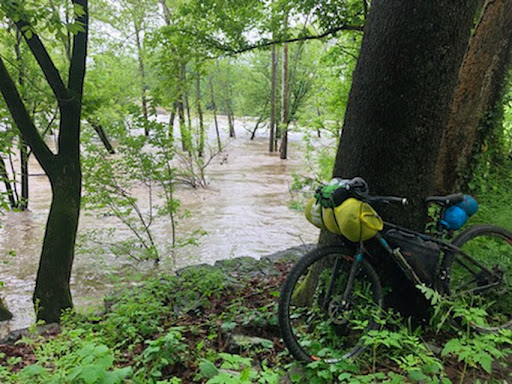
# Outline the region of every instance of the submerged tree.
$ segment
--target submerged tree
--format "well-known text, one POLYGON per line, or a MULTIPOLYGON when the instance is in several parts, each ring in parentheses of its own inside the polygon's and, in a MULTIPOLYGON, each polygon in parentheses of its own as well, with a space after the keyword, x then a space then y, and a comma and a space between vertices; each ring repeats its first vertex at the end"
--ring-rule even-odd
MULTIPOLYGON (((3 60, 0 57, 0 90, 16 125, 48 177, 52 191, 52 200, 45 233, 33 299, 37 310, 37 317, 48 322, 59 322, 62 311, 73 306, 69 284, 70 280, 79 215, 81 196, 80 138, 81 110, 87 51, 88 29, 88 0, 71 0, 70 4, 75 22, 66 26, 73 35, 71 50, 71 57, 66 84, 35 28, 37 24, 35 17, 37 13, 22 1, 13 1, 1 4, 3 13, 12 20, 23 34, 26 42, 53 92, 60 110, 60 123, 57 153, 52 152, 42 138, 35 125, 3 60)), ((64 26, 59 24, 55 27, 59 33, 64 26)))

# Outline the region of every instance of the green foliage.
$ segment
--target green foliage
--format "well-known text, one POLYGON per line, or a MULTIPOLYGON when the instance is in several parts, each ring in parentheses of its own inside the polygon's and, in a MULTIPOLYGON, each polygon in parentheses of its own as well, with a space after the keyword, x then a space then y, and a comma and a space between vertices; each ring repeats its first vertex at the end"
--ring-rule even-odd
POLYGON ((274 369, 269 369, 265 364, 259 369, 254 369, 252 360, 241 356, 224 353, 219 353, 218 356, 220 366, 218 369, 212 361, 204 360, 199 364, 199 378, 208 379, 207 384, 237 384, 250 383, 273 384, 278 384, 281 376, 281 371, 274 369))
POLYGON ((139 361, 140 369, 137 376, 144 380, 155 381, 159 379, 163 376, 163 370, 170 366, 177 364, 181 361, 187 359, 188 346, 184 342, 183 337, 181 332, 183 328, 174 327, 167 330, 165 335, 155 340, 146 340, 147 347, 142 354, 139 361))

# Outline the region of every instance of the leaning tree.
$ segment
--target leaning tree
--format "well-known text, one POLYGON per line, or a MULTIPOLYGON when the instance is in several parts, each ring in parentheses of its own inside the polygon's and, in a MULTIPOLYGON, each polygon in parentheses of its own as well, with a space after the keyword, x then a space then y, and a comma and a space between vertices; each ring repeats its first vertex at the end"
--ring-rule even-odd
MULTIPOLYGON (((39 35, 36 26, 49 24, 37 22, 41 9, 29 9, 30 5, 22 0, 11 0, 0 4, 1 13, 19 29, 53 93, 60 112, 59 121, 58 146, 54 153, 45 143, 27 109, 15 83, 3 60, 0 57, 0 89, 13 120, 49 179, 52 192, 51 206, 46 226, 33 300, 37 310, 37 317, 48 322, 59 322, 62 310, 73 307, 69 283, 74 255, 74 249, 78 224, 81 198, 80 135, 82 100, 86 63, 88 32, 88 0, 69 0, 74 17, 74 23, 66 25, 73 36, 71 56, 67 76, 62 76, 39 35)), ((64 25, 57 25, 54 29, 60 32, 64 25)))

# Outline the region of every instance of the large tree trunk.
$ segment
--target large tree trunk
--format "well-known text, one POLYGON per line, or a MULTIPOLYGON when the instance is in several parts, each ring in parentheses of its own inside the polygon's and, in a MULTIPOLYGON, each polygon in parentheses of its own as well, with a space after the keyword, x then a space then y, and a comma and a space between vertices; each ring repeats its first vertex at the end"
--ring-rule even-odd
POLYGON ((450 193, 459 189, 463 181, 463 175, 471 173, 471 159, 479 125, 486 113, 491 110, 500 99, 510 58, 510 54, 512 46, 512 0, 487 0, 483 8, 482 14, 469 45, 460 74, 451 109, 450 117, 442 140, 436 172, 436 189, 438 193, 450 193))
POLYGON ((387 0, 375 0, 370 11, 350 94, 333 175, 346 177, 361 176, 366 178, 374 194, 403 195, 413 198, 410 208, 397 210, 390 217, 397 223, 421 230, 426 222, 426 214, 421 200, 433 191, 433 179, 440 139, 448 118, 453 93, 457 80, 459 70, 468 42, 478 1, 456 0, 409 1, 387 0))
MULTIPOLYGON (((447 123, 453 92, 457 83, 458 74, 469 39, 474 15, 478 4, 478 0, 408 0, 373 0, 367 21, 360 54, 354 75, 333 175, 348 178, 360 175, 367 180, 372 194, 406 196, 412 199, 409 207, 376 208, 386 220, 422 231, 427 219, 423 198, 432 192, 437 155, 442 133, 447 123)), ((407 314, 420 314, 427 307, 421 295, 416 294, 397 267, 387 257, 374 259, 385 283, 391 285, 392 290, 387 302, 407 314)))
POLYGON ((59 322, 62 311, 73 306, 69 283, 74 255, 74 247, 78 225, 81 195, 81 175, 79 161, 65 163, 62 158, 56 172, 49 177, 52 189, 52 200, 45 233, 34 295, 34 303, 36 307, 38 319, 43 319, 47 322, 59 322))

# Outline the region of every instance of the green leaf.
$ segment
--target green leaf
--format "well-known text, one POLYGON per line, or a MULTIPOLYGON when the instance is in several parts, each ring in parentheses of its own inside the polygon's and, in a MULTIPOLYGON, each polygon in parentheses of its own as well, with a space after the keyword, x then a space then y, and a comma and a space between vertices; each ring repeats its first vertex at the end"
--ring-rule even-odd
POLYGON ((487 373, 491 373, 492 367, 492 362, 493 360, 491 356, 486 354, 484 355, 480 355, 478 359, 478 362, 487 373))
POLYGON ((204 377, 210 379, 217 375, 218 374, 218 370, 212 362, 208 360, 202 360, 199 365, 200 374, 204 377))

